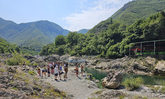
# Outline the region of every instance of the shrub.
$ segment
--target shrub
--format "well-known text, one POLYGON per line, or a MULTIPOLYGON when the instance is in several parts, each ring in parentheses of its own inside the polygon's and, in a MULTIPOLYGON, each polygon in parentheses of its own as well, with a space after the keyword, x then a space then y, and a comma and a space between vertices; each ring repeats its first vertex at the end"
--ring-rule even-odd
POLYGON ((164 85, 161 89, 161 93, 165 94, 165 87, 164 85))
POLYGON ((24 58, 22 54, 15 52, 13 52, 12 55, 12 57, 6 60, 6 63, 9 65, 13 65, 11 66, 16 65, 22 65, 24 62, 27 66, 28 64, 29 66, 30 62, 24 58))
POLYGON ((30 70, 28 73, 31 75, 36 75, 36 72, 30 70))
POLYGON ((131 90, 131 91, 136 89, 140 87, 144 82, 144 80, 140 77, 136 77, 138 78, 126 78, 124 82, 123 83, 123 84, 126 88, 127 90, 131 90))

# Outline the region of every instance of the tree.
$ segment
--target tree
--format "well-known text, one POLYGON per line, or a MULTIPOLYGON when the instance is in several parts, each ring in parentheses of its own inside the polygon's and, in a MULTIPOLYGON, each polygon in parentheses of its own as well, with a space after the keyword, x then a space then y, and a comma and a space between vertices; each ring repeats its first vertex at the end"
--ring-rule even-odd
POLYGON ((64 36, 62 35, 58 35, 55 40, 55 45, 58 45, 56 46, 61 45, 62 45, 66 44, 66 40, 64 36))

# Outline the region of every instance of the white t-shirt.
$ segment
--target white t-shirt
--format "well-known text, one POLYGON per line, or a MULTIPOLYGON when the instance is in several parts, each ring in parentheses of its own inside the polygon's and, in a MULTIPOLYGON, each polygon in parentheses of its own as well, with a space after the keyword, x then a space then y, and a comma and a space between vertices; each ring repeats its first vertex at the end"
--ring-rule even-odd
POLYGON ((59 72, 58 67, 58 65, 56 65, 54 69, 54 73, 57 74, 59 72))

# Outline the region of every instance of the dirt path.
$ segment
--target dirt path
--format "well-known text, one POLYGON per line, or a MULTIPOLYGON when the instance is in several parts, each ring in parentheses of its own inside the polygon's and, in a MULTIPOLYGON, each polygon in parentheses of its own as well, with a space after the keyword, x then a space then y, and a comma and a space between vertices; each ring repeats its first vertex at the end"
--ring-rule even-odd
POLYGON ((77 78, 74 72, 73 73, 73 68, 69 68, 68 77, 67 81, 56 81, 54 80, 54 76, 50 76, 52 77, 42 79, 43 81, 48 82, 52 85, 59 89, 60 90, 64 91, 65 92, 71 96, 74 98, 72 99, 88 99, 89 96, 93 93, 99 90, 101 90, 95 86, 91 81, 85 79, 85 77, 80 76, 80 78, 77 78))

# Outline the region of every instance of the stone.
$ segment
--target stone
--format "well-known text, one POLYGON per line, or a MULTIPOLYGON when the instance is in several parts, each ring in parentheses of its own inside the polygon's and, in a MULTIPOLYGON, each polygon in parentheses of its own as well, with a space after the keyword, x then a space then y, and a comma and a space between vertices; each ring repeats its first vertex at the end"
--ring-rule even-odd
POLYGON ((51 55, 46 57, 45 56, 44 61, 48 62, 51 61, 52 62, 59 61, 60 57, 59 55, 51 55))
POLYGON ((123 77, 123 73, 120 71, 116 72, 116 73, 113 71, 112 71, 106 76, 108 77, 105 77, 102 81, 102 85, 107 88, 111 89, 115 89, 119 87, 121 83, 123 77))
POLYGON ((102 62, 98 64, 97 64, 95 68, 96 69, 105 69, 109 66, 108 62, 102 62))
POLYGON ((102 94, 100 95, 100 99, 118 99, 120 95, 121 96, 125 96, 126 95, 122 92, 114 90, 109 90, 102 92, 102 94))
POLYGON ((156 65, 156 67, 154 69, 154 74, 157 75, 165 75, 165 61, 159 61, 156 65))
POLYGON ((139 64, 136 62, 132 65, 134 71, 135 70, 146 72, 150 72, 149 71, 148 67, 143 66, 139 64))
POLYGON ((96 88, 97 87, 96 83, 95 83, 92 81, 90 81, 88 85, 88 88, 96 88))
POLYGON ((9 67, 7 70, 7 71, 12 73, 16 73, 17 67, 9 67))
POLYGON ((149 56, 145 58, 145 61, 149 64, 153 66, 156 64, 156 59, 149 56))
POLYGON ((60 60, 63 61, 67 62, 68 61, 70 56, 68 55, 64 55, 60 57, 60 60))

